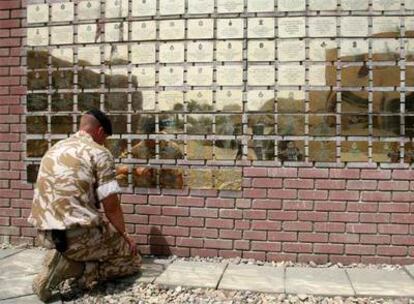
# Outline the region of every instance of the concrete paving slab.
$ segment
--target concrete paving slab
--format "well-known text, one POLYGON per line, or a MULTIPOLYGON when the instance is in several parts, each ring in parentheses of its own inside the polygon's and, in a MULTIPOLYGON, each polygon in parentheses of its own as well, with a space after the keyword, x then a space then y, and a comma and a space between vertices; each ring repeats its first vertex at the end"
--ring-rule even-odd
POLYGON ((20 276, 14 277, 12 276, 7 279, 0 279, 0 300, 11 298, 24 296, 33 294, 32 287, 32 281, 35 275, 27 275, 25 276, 20 276))
POLYGON ((282 267, 261 266, 251 265, 236 265, 230 264, 225 271, 219 285, 218 289, 245 290, 249 290, 257 292, 276 293, 284 293, 285 286, 284 285, 284 268, 282 267))
POLYGON ((414 280, 403 270, 393 270, 367 269, 346 269, 357 296, 385 296, 414 297, 414 280))
POLYGON ((33 249, 27 249, 16 254, 5 258, 0 261, 0 279, 6 279, 16 277, 20 277, 35 274, 39 272, 41 268, 41 264, 46 252, 45 250, 33 249))
POLYGON ((25 249, 1 249, 0 252, 0 260, 4 258, 8 257, 17 253, 24 250, 25 249))
POLYGON ((306 294, 313 295, 336 296, 354 296, 354 291, 344 269, 322 268, 286 267, 286 274, 285 289, 287 294, 306 294))
POLYGON ((414 264, 412 265, 406 265, 405 267, 406 271, 410 274, 413 279, 414 277, 414 264))
POLYGON ((227 264, 225 263, 190 262, 184 261, 174 261, 155 281, 156 284, 171 286, 171 285, 193 287, 212 288, 216 288, 227 264))

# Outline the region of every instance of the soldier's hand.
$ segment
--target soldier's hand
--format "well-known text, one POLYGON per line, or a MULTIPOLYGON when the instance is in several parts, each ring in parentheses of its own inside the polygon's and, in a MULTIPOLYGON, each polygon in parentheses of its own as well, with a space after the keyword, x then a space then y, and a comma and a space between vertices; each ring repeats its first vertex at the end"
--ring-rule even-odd
POLYGON ((128 235, 125 235, 125 240, 127 241, 130 251, 131 255, 137 255, 137 247, 136 243, 134 239, 128 235))

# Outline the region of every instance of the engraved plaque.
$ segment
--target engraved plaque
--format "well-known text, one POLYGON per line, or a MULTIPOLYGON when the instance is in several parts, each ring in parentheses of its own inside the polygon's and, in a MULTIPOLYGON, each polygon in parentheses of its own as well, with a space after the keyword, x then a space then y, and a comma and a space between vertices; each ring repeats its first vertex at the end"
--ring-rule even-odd
POLYGON ((185 10, 185 1, 183 0, 169 0, 165 1, 161 1, 159 2, 160 8, 160 15, 173 15, 184 14, 185 10))
POLYGON ((218 65, 216 74, 217 80, 217 84, 221 86, 239 86, 243 84, 243 67, 241 66, 229 65, 225 66, 219 66, 218 65))
POLYGON ((224 169, 222 168, 218 170, 213 170, 214 180, 214 185, 215 189, 222 190, 228 190, 239 191, 241 190, 242 178, 242 170, 238 169, 224 169))
POLYGON ((280 135, 285 136, 290 135, 295 136, 299 136, 304 135, 305 122, 305 118, 304 115, 288 115, 282 114, 284 115, 278 115, 277 121, 278 125, 278 130, 277 134, 280 135))
POLYGON ((105 11, 105 17, 108 18, 117 18, 124 17, 128 16, 128 0, 106 0, 105 11))
POLYGON ((305 18, 303 17, 290 17, 288 18, 279 18, 278 21, 278 33, 280 38, 288 38, 303 37, 306 35, 305 26, 305 18))
POLYGON ((274 140, 249 140, 248 143, 248 152, 247 156, 249 160, 274 160, 275 158, 274 153, 275 155, 275 144, 274 140))
POLYGON ((293 85, 300 86, 305 84, 305 67, 300 65, 279 65, 278 72, 278 84, 281 85, 293 85))
POLYGON ((215 146, 214 150, 215 154, 215 159, 218 160, 236 160, 241 159, 242 155, 242 146, 240 141, 232 140, 216 140, 215 142, 215 146))
POLYGON ((399 37, 400 35, 400 21, 399 17, 382 17, 374 16, 372 22, 372 33, 374 37, 399 37))
POLYGON ((241 90, 218 90, 216 93, 216 109, 217 111, 228 112, 238 112, 242 111, 243 99, 243 95, 241 90))
POLYGON ((335 40, 325 39, 311 39, 309 42, 309 59, 312 61, 336 61, 338 53, 336 41, 335 40))
POLYGON ((217 7, 218 13, 240 13, 244 11, 244 0, 217 0, 217 7))
POLYGON ((159 147, 160 151, 159 155, 160 159, 183 159, 184 157, 184 143, 183 141, 175 140, 174 141, 168 140, 161 140, 159 143, 159 147))
POLYGON ((212 19, 189 19, 187 22, 188 32, 187 30, 187 35, 188 39, 210 39, 214 37, 214 20, 212 19))
POLYGON ((141 43, 139 44, 134 44, 130 46, 131 52, 131 63, 135 64, 154 63, 155 63, 155 54, 156 52, 155 43, 141 43))
POLYGON ((281 113, 297 113, 304 112, 305 110, 305 95, 304 91, 279 91, 277 94, 277 111, 281 113))
POLYGON ((65 44, 73 44, 73 37, 74 33, 73 30, 73 26, 54 26, 56 27, 51 27, 51 44, 58 44, 56 45, 65 44))
POLYGON ((373 142, 372 147, 372 160, 375 162, 385 162, 387 163, 394 162, 392 163, 399 162, 400 156, 400 143, 398 142, 373 142))
POLYGON ((119 186, 122 187, 128 187, 129 183, 128 179, 129 171, 128 165, 117 165, 115 169, 115 178, 118 183, 119 186))
POLYGON ((309 85, 314 86, 335 86, 336 84, 336 67, 334 66, 320 65, 313 65, 309 66, 309 71, 308 75, 309 79, 309 85))
POLYGON ((137 134, 154 134, 156 129, 156 126, 155 115, 149 114, 139 114, 135 115, 131 115, 131 132, 137 134))
POLYGON ((134 111, 151 111, 155 110, 155 99, 156 99, 154 91, 141 91, 137 92, 132 93, 132 107, 134 111))
POLYGON ((278 144, 278 156, 279 160, 284 162, 289 161, 304 161, 305 155, 304 141, 279 141, 278 144))
POLYGON ((133 0, 132 3, 132 16, 136 17, 147 16, 152 16, 156 15, 156 12, 157 0, 133 0))
MULTIPOLYGON (((106 42, 127 41, 128 39, 128 23, 124 22, 116 22, 114 23, 106 23, 105 26, 105 40, 106 42)), ((136 32, 133 27, 131 37, 132 40, 137 40, 134 34, 132 34, 136 32)), ((140 34, 145 34, 145 32, 141 31, 140 30, 140 34)), ((136 23, 132 23, 133 26, 136 23)), ((146 39, 141 39, 144 40, 146 39)))
POLYGON ((77 40, 78 38, 78 43, 89 43, 100 42, 100 35, 97 35, 97 25, 95 24, 82 24, 78 25, 78 35, 77 40))
POLYGON ((162 86, 182 86, 183 84, 183 68, 178 66, 166 66, 164 67, 160 67, 159 72, 159 85, 162 86))
POLYGON ((30 69, 46 69, 48 65, 48 51, 45 47, 45 49, 27 50, 27 67, 30 69))
POLYGON ((375 61, 390 61, 399 60, 400 58, 400 44, 398 40, 394 39, 373 39, 372 42, 372 59, 375 61))
POLYGON ((69 134, 73 132, 73 121, 72 116, 68 115, 66 116, 52 116, 51 119, 51 133, 54 134, 69 134))
POLYGON ((400 1, 398 0, 373 0, 373 2, 372 6, 373 10, 383 11, 398 10, 400 9, 400 1))
POLYGON ((336 133, 336 117, 332 115, 322 115, 324 116, 316 115, 309 115, 309 134, 312 136, 334 136, 336 133))
MULTIPOLYGON (((133 169, 133 175, 134 185, 135 187, 150 188, 155 188, 157 185, 157 171, 155 168, 147 167, 137 167, 133 169)), ((138 1, 142 1, 144 0, 140 0, 138 1)))
POLYGON ((184 62, 184 44, 181 42, 176 42, 172 43, 168 43, 160 44, 159 58, 160 62, 165 63, 171 63, 184 62))
POLYGON ((177 40, 184 39, 185 35, 185 27, 184 20, 163 20, 159 22, 159 38, 162 40, 177 40))
POLYGON ((262 40, 252 40, 248 42, 248 61, 274 61, 275 59, 275 43, 274 41, 262 40))
POLYGON ((400 86, 400 70, 399 66, 374 66, 376 67, 372 67, 373 79, 373 86, 380 87, 385 87, 400 86))
POLYGON ((321 162, 335 162, 336 158, 336 144, 335 142, 325 141, 310 141, 309 144, 309 159, 310 161, 321 162))
POLYGON ((73 66, 74 62, 73 49, 71 48, 60 48, 58 49, 52 49, 51 53, 52 59, 52 66, 57 67, 69 67, 73 66))
POLYGON ((131 73, 132 75, 133 80, 134 78, 135 87, 150 87, 155 86, 155 67, 145 66, 143 67, 133 68, 131 73))
POLYGON ((340 59, 343 61, 364 61, 368 60, 368 42, 367 40, 359 39, 341 39, 340 59))
POLYGON ((217 19, 217 34, 216 34, 218 39, 232 39, 243 38, 243 32, 244 24, 243 19, 237 19, 233 18, 235 19, 217 19))
POLYGON ((160 133, 165 134, 170 134, 183 133, 184 131, 184 115, 180 114, 162 114, 164 115, 159 115, 159 125, 160 133))
POLYGON ((27 166, 27 182, 30 183, 35 183, 37 179, 38 171, 40 166, 37 164, 30 164, 28 165, 27 166))
POLYGON ((182 111, 184 107, 184 99, 183 92, 179 91, 162 91, 158 93, 159 110, 162 111, 182 111))
POLYGON ((278 0, 278 11, 305 11, 306 9, 306 1, 302 0, 278 0))
POLYGON ((159 178, 160 188, 175 189, 182 189, 184 186, 184 173, 183 169, 169 169, 163 168, 161 169, 160 170, 160 174, 159 178))
POLYGON ((101 78, 100 69, 96 68, 85 68, 81 70, 78 70, 78 86, 83 89, 87 89, 98 88, 101 86, 101 78))
POLYGON ((128 143, 126 139, 106 139, 104 146, 110 151, 114 158, 126 158, 128 155, 127 149, 128 147, 128 143))
POLYGON ((341 112, 344 113, 368 113, 368 92, 352 91, 342 91, 341 94, 341 112))
POLYGON ((344 136, 367 136, 368 134, 368 115, 343 114, 342 116, 341 114, 341 135, 344 136))
POLYGON ((275 25, 274 18, 249 18, 248 21, 248 30, 247 32, 248 38, 274 38, 275 36, 275 30, 274 32, 275 25))
POLYGON ((274 0, 255 0, 253 1, 247 1, 247 11, 250 12, 273 12, 274 10, 274 0))
POLYGON ((216 55, 217 61, 242 61, 243 59, 243 43, 244 42, 240 41, 226 40, 228 41, 217 41, 216 46, 217 50, 216 51, 216 55))
POLYGON ((26 130, 28 134, 43 134, 47 133, 48 126, 47 121, 47 117, 43 115, 44 116, 26 116, 26 130))
POLYGON ((73 111, 73 94, 71 93, 53 93, 52 98, 51 107, 52 111, 73 111))
POLYGON ((27 45, 30 46, 44 46, 48 45, 49 41, 49 29, 46 27, 42 28, 27 28, 27 45))
MULTIPOLYGON (((385 116, 377 115, 373 115, 373 136, 400 136, 400 116, 396 115, 389 115, 385 116)), ((406 119, 406 128, 412 128, 413 122, 406 119)), ((410 133, 407 129, 405 134, 410 136, 410 133)))
POLYGON ((266 115, 254 114, 249 114, 248 117, 248 123, 247 134, 250 135, 273 135, 275 130, 274 131, 275 122, 274 115, 269 115, 271 114, 266 115))
POLYGON ((196 169, 192 169, 187 171, 188 177, 188 184, 189 188, 194 189, 213 189, 213 177, 212 170, 208 169, 206 170, 196 169))
POLYGON ((28 5, 27 8, 27 23, 43 23, 48 22, 49 14, 49 8, 48 4, 34 4, 32 5, 28 5))
POLYGON ((187 61, 190 62, 212 62, 213 60, 213 51, 214 47, 213 42, 209 41, 196 41, 194 42, 188 42, 187 45, 187 61))
POLYGON ((128 72, 127 68, 114 68, 110 69, 105 70, 105 86, 108 88, 128 88, 128 72))
POLYGON ((155 40, 156 38, 156 22, 154 21, 138 21, 136 22, 131 22, 131 40, 145 41, 146 40, 155 40))
POLYGON ((213 96, 212 91, 208 90, 191 90, 186 93, 187 110, 191 112, 200 111, 212 111, 213 109, 213 96))
POLYGON ((105 111, 127 111, 128 109, 128 97, 127 93, 117 92, 111 92, 105 94, 104 107, 105 105, 105 111))
POLYGON ((105 49, 105 63, 109 65, 123 65, 128 64, 128 45, 122 44, 114 44, 110 45, 106 45, 104 51, 105 49))
POLYGON ((273 65, 267 66, 269 65, 259 65, 257 66, 249 66, 248 69, 248 85, 257 86, 271 86, 275 85, 275 69, 273 65))
POLYGON ((272 90, 249 90, 247 93, 247 103, 246 105, 247 111, 273 112, 274 110, 275 99, 274 96, 274 91, 272 90))
POLYGON ((336 112, 336 102, 337 104, 336 96, 336 92, 334 91, 310 91, 309 94, 309 98, 310 112, 317 113, 332 113, 336 112))
POLYGON ((314 37, 335 37, 336 35, 336 17, 312 17, 308 19, 309 32, 309 36, 314 37))
POLYGON ((341 152, 340 157, 342 162, 367 162, 368 160, 368 142, 354 141, 349 141, 345 142, 341 142, 341 152))
POLYGON ((199 135, 212 134, 212 130, 213 116, 210 114, 188 114, 187 117, 187 134, 192 135, 199 135))
POLYGON ((78 63, 80 66, 95 65, 100 65, 101 59, 100 51, 100 47, 98 46, 87 46, 85 47, 79 47, 78 50, 78 63))
POLYGON ((92 1, 81 1, 78 3, 77 10, 77 16, 79 20, 95 19, 99 19, 100 15, 100 1, 94 1, 90 0, 92 1))
POLYGON ((368 18, 364 17, 341 17, 340 22, 340 27, 341 25, 340 32, 342 37, 367 37, 368 35, 368 18))
POLYGON ((34 72, 29 72, 27 73, 28 85, 28 89, 31 90, 44 90, 48 88, 48 72, 46 71, 38 71, 34 72))
POLYGON ((99 109, 100 107, 100 94, 98 93, 82 93, 78 94, 78 109, 83 112, 83 111, 87 111, 93 108, 95 108, 99 109))
POLYGON ((213 157, 213 145, 212 141, 208 140, 190 140, 188 141, 187 142, 187 159, 192 160, 211 160, 213 157))
POLYGON ((214 13, 214 0, 188 0, 188 5, 187 12, 190 14, 209 14, 214 13))
POLYGON ((137 139, 139 140, 132 140, 131 143, 131 153, 134 158, 142 159, 146 159, 155 158, 155 147, 156 145, 155 140, 143 140, 137 139))
POLYGON ((368 10, 369 2, 369 0, 341 0, 340 3, 342 9, 345 10, 368 10))
POLYGON ((127 133, 127 116, 125 115, 109 115, 109 117, 112 123, 113 131, 114 134, 122 134, 127 133))
POLYGON ((309 3, 309 9, 312 10, 320 11, 325 10, 336 10, 337 8, 337 1, 335 0, 310 0, 309 3))
POLYGON ((28 94, 26 103, 27 111, 30 112, 43 111, 47 111, 48 107, 48 95, 46 94, 28 94))
POLYGON ((216 134, 219 135, 241 135, 242 133, 242 115, 217 115, 216 118, 216 134))
POLYGON ((187 68, 187 84, 191 86, 208 86, 212 85, 213 79, 213 68, 210 66, 191 66, 187 68))
POLYGON ((54 22, 60 22, 73 21, 74 17, 74 3, 70 2, 62 2, 58 3, 52 3, 51 10, 51 21, 54 22))
POLYGON ((376 92, 373 92, 373 112, 378 113, 399 113, 400 111, 400 92, 391 92, 380 91, 376 92))
POLYGON ((27 140, 26 143, 26 156, 29 157, 41 157, 45 154, 48 149, 48 141, 46 140, 27 140))
POLYGON ((341 72, 341 83, 342 87, 349 87, 368 86, 368 72, 369 74, 368 67, 365 65, 361 66, 346 66, 342 67, 341 72))
POLYGON ((305 42, 304 40, 294 39, 282 39, 278 40, 277 48, 278 48, 277 52, 277 56, 279 61, 301 61, 305 60, 306 56, 305 52, 306 50, 305 46, 305 42))

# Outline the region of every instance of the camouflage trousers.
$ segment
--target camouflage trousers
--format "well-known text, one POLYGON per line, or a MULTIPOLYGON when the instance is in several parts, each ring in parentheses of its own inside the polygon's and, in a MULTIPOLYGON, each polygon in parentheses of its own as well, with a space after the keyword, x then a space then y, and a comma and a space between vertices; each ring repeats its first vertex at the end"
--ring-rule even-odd
POLYGON ((62 253, 64 258, 68 259, 71 263, 76 262, 84 269, 83 274, 79 281, 84 287, 89 288, 93 287, 98 282, 133 274, 138 272, 142 262, 142 257, 138 254, 135 256, 131 255, 128 244, 122 236, 108 223, 104 223, 100 226, 86 229, 82 228, 78 230, 72 230, 67 233, 67 239, 68 249, 62 253))

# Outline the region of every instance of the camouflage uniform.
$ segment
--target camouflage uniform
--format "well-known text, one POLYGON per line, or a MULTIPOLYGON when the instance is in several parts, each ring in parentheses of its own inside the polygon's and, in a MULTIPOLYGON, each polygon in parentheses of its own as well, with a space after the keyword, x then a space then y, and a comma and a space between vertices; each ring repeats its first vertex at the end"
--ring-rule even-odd
MULTIPOLYGON (((54 248, 51 230, 66 230, 67 249, 61 253, 68 266, 60 268, 64 272, 79 267, 83 269, 82 280, 86 287, 90 287, 98 281, 134 273, 139 270, 141 263, 141 256, 131 256, 128 244, 120 234, 109 224, 103 221, 98 209, 100 201, 110 195, 121 191, 115 179, 113 157, 106 148, 94 142, 91 136, 85 132, 80 131, 67 139, 60 141, 49 150, 42 159, 39 170, 29 222, 38 229, 40 244, 47 248, 54 248)), ((56 250, 52 255, 60 255, 56 250)), ((62 279, 68 277, 64 275, 60 275, 62 279)))

